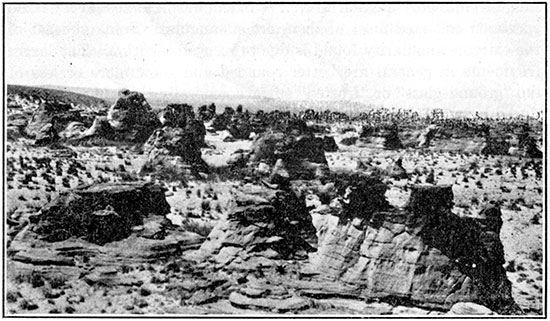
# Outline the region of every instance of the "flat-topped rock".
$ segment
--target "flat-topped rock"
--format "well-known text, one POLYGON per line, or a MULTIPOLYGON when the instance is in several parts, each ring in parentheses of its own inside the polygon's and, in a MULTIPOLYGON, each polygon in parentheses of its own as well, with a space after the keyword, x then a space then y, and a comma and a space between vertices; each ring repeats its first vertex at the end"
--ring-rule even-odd
POLYGON ((74 237, 81 237, 93 243, 102 244, 122 239, 130 235, 132 226, 143 224, 143 218, 152 215, 164 215, 171 211, 165 198, 163 189, 150 183, 142 182, 126 182, 122 183, 104 183, 79 188, 63 193, 44 207, 37 216, 33 217, 32 230, 48 241, 59 241, 74 237))

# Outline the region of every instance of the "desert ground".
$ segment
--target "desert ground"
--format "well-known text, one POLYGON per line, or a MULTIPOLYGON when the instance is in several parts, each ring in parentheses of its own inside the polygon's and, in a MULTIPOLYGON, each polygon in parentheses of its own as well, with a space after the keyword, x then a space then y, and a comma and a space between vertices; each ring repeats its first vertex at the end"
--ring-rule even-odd
MULTIPOLYGON (((448 128, 453 120, 399 120, 400 147, 387 146, 389 128, 363 135, 364 126, 382 123, 388 120, 356 119, 299 118, 312 132, 293 134, 293 126, 271 129, 279 117, 245 131, 239 118, 222 130, 217 122, 220 112, 202 120, 196 105, 193 117, 205 126, 203 137, 178 149, 166 143, 134 141, 126 136, 102 136, 101 131, 86 134, 64 128, 43 130, 44 124, 56 128, 67 112, 54 121, 46 119, 35 132, 29 130, 46 101, 64 102, 81 112, 83 127, 90 128, 97 118, 113 119, 108 106, 96 100, 45 90, 51 96, 8 87, 8 138, 4 143, 4 171, 5 263, 5 314, 10 315, 43 314, 156 314, 262 315, 266 314, 347 315, 544 314, 545 270, 544 160, 528 153, 516 142, 523 132, 509 137, 506 151, 491 152, 489 137, 448 128), (472 266, 485 264, 501 274, 493 291, 493 285, 477 285, 476 272, 468 272, 457 263, 467 255, 454 256, 445 252, 452 246, 432 244, 422 232, 430 223, 395 223, 388 217, 380 228, 369 223, 375 213, 409 215, 409 200, 416 186, 447 187, 452 191, 452 205, 444 211, 455 222, 468 222, 473 227, 472 239, 477 247, 490 234, 492 243, 472 266), (157 186, 169 207, 153 204, 140 222, 122 236, 100 224, 101 235, 71 234, 71 229, 47 231, 60 208, 71 207, 71 216, 81 212, 70 203, 93 193, 90 186, 111 197, 107 186, 144 189, 157 186), (384 187, 382 197, 388 206, 367 213, 352 207, 350 222, 344 220, 346 194, 339 193, 336 178, 354 174, 376 177, 384 187), (305 210, 281 228, 264 216, 275 215, 285 206, 273 201, 282 193, 305 210), (320 151, 327 162, 308 159, 308 165, 302 165, 300 137, 311 148, 315 138, 331 137, 337 145, 320 151), (276 156, 268 162, 259 157, 262 139, 278 131, 296 139, 285 153, 277 154, 282 143, 266 149, 276 156), (485 226, 477 223, 488 206, 497 209, 501 224, 496 233, 486 233, 485 226), (416 264, 427 272, 411 271, 405 257, 412 241, 419 243, 416 264), (461 290, 447 290, 446 285, 430 285, 429 289, 419 288, 421 283, 440 279, 460 283, 461 290), (417 142, 431 122, 439 128, 425 146, 419 147, 417 142), (198 165, 189 155, 193 147, 204 162, 198 165), (298 248, 296 239, 304 234, 308 246, 298 248), (386 241, 374 242, 389 230, 394 235, 386 241), (376 257, 369 256, 375 246, 384 247, 376 257), (321 258, 332 270, 323 271, 318 262, 321 258), (235 215, 251 216, 252 226, 235 215), (301 158, 296 168, 288 159, 301 158), (309 232, 300 228, 307 225, 315 229, 309 232), (344 258, 335 258, 340 248, 344 258), (397 283, 409 284, 404 291, 397 283), (406 232, 395 232, 404 224, 406 232), (308 266, 319 271, 306 272, 308 266), (265 223, 265 230, 255 231, 265 223), (342 248, 332 246, 341 241, 342 248), (354 216, 353 209, 363 214, 354 216), (371 234, 374 243, 367 242, 371 234)), ((472 119, 464 123, 489 124, 491 137, 498 137, 507 125, 518 133, 526 121, 538 149, 542 151, 542 121, 519 119, 472 119)), ((159 127, 166 128, 168 114, 159 114, 159 127)), ((109 219, 116 223, 124 215, 116 209, 109 219)), ((360 202, 370 199, 368 185, 360 202)), ((198 132, 186 129, 185 135, 198 132)))

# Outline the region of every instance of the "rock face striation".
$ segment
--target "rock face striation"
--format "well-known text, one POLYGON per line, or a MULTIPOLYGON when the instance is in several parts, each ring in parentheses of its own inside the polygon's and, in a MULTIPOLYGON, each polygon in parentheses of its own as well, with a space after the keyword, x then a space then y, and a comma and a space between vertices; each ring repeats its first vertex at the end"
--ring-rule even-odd
POLYGON ((305 199, 298 197, 292 190, 271 189, 266 187, 254 185, 246 185, 235 191, 235 205, 228 215, 227 219, 220 221, 209 235, 206 241, 201 247, 200 252, 202 256, 212 258, 217 263, 230 268, 245 269, 257 260, 289 258, 294 257, 306 257, 306 253, 313 249, 310 243, 316 244, 315 229, 305 204, 305 199))
MULTIPOLYGON (((484 305, 497 312, 509 314, 518 311, 511 294, 511 284, 508 280, 504 268, 504 255, 499 233, 502 223, 499 208, 487 209, 480 220, 456 216, 451 211, 453 204, 453 194, 450 186, 415 186, 412 190, 410 199, 405 209, 390 208, 381 203, 376 207, 354 206, 352 211, 347 210, 348 214, 339 217, 336 223, 325 229, 319 237, 318 251, 311 260, 309 269, 320 273, 320 278, 352 287, 357 296, 369 299, 379 299, 406 305, 411 305, 433 309, 449 310, 455 302, 472 302, 484 305)), ((364 197, 371 199, 383 197, 380 191, 364 197)), ((348 198, 353 202, 354 194, 349 194, 348 198)))
POLYGON ((140 285, 143 281, 122 271, 124 266, 135 266, 144 262, 155 262, 162 258, 173 257, 184 250, 197 249, 205 239, 194 233, 174 229, 164 216, 171 211, 161 187, 144 182, 126 182, 124 183, 109 183, 92 185, 61 194, 58 198, 53 200, 36 215, 29 218, 30 223, 14 237, 8 248, 11 273, 36 274, 46 279, 55 279, 61 276, 65 279, 82 279, 90 285, 122 285, 129 286, 140 285))

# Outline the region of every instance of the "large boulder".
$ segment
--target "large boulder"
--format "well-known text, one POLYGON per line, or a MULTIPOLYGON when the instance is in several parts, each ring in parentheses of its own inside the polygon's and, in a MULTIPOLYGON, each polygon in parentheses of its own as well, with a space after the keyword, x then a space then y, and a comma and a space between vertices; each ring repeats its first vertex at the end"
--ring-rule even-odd
POLYGON ((79 111, 73 110, 71 105, 60 102, 53 102, 47 101, 40 104, 40 105, 34 112, 28 124, 25 129, 25 134, 29 137, 35 139, 35 143, 39 145, 53 143, 59 139, 59 133, 63 131, 70 122, 86 122, 86 120, 81 116, 79 111))
POLYGON ((336 152, 338 151, 338 147, 335 141, 334 137, 330 136, 323 136, 323 148, 325 152, 336 152))
POLYGON ((116 140, 138 143, 142 143, 146 141, 155 129, 161 126, 161 123, 142 93, 132 91, 124 89, 119 92, 119 97, 115 103, 111 107, 108 112, 107 118, 110 125, 116 132, 116 140))
MULTIPOLYGON (((340 210, 349 212, 335 219, 335 223, 316 227, 323 232, 319 237, 318 249, 306 270, 320 273, 319 278, 353 286, 358 296, 367 299, 391 300, 396 303, 434 309, 449 310, 456 302, 471 302, 483 305, 498 313, 509 314, 519 312, 511 293, 511 284, 503 267, 504 254, 497 230, 499 220, 489 219, 497 216, 495 212, 485 213, 483 220, 457 216, 450 211, 454 203, 451 186, 430 186, 413 187, 410 201, 404 209, 386 208, 366 212, 359 206, 354 207, 357 213, 350 212, 351 207, 344 207, 340 210)), ((361 198, 376 199, 380 194, 362 195, 361 198)))
POLYGON ((488 308, 482 305, 470 302, 459 302, 454 304, 448 314, 451 315, 473 315, 471 316, 478 315, 476 316, 483 315, 494 315, 495 313, 488 308))
POLYGON ((123 183, 112 183, 98 184, 80 188, 67 192, 63 192, 59 197, 53 200, 42 209, 38 216, 32 218, 36 223, 33 227, 33 231, 42 236, 45 241, 62 241, 72 237, 81 238, 93 243, 102 244, 123 239, 129 236, 134 226, 143 224, 143 218, 152 215, 164 215, 170 212, 170 208, 164 197, 164 191, 159 187, 145 182, 127 182, 123 183))
MULTIPOLYGON (((15 235, 7 250, 7 276, 11 281, 39 275, 39 279, 57 283, 62 282, 78 282, 80 287, 92 286, 123 287, 139 286, 148 281, 138 268, 147 262, 157 264, 168 258, 178 258, 185 251, 198 249, 204 240, 202 236, 171 225, 165 215, 171 211, 165 198, 164 189, 146 182, 126 182, 118 183, 98 184, 63 193, 40 211, 38 215, 29 217, 30 223, 15 235)), ((44 290, 50 289, 49 284, 44 290)))

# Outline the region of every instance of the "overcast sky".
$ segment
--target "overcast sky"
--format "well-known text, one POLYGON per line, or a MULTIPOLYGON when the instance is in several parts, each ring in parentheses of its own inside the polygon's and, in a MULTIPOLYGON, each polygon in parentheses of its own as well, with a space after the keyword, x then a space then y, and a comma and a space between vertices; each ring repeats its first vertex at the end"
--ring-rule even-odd
POLYGON ((438 108, 462 110, 533 112, 544 109, 544 5, 385 5, 6 5, 5 70, 7 83, 27 85, 57 85, 108 88, 127 88, 140 91, 160 91, 199 94, 225 94, 256 95, 287 99, 352 100, 389 107, 424 109, 438 108))

